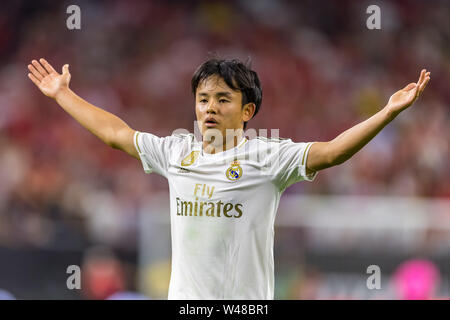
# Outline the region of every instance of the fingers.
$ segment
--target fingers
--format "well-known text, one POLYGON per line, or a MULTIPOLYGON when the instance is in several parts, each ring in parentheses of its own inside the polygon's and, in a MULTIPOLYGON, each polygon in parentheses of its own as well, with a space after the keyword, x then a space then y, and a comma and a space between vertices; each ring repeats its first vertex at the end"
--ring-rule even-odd
POLYGON ((29 70, 34 77, 40 81, 44 78, 43 77, 41 74, 33 65, 29 64, 28 67, 29 70))
POLYGON ((419 79, 419 81, 417 83, 419 86, 420 87, 424 84, 427 78, 430 78, 431 72, 427 72, 426 68, 425 70, 424 68, 421 72, 419 79))
POLYGON ((62 73, 64 74, 68 74, 69 72, 69 65, 67 64, 65 64, 62 69, 62 73))
POLYGON ((431 77, 431 73, 429 72, 428 71, 425 75, 425 77, 422 83, 419 87, 419 94, 422 93, 429 81, 430 81, 431 77))
POLYGON ((408 91, 416 87, 416 83, 409 83, 408 85, 403 88, 403 90, 408 91))
POLYGON ((425 77, 426 69, 422 69, 420 74, 419 79, 417 83, 417 85, 419 85, 420 86, 423 81, 425 77))
POLYGON ((424 68, 421 72, 419 79, 419 80, 417 83, 418 89, 415 96, 415 99, 417 99, 421 94, 430 80, 431 76, 431 72, 427 72, 424 68))
POLYGON ((42 58, 39 60, 49 74, 54 73, 58 73, 55 70, 45 59, 42 58))
POLYGON ((37 79, 33 74, 29 73, 28 72, 28 76, 31 81, 37 86, 41 85, 40 84, 40 80, 37 79))
POLYGON ((43 77, 47 76, 48 74, 48 73, 41 65, 38 61, 34 60, 32 60, 32 64, 43 77))

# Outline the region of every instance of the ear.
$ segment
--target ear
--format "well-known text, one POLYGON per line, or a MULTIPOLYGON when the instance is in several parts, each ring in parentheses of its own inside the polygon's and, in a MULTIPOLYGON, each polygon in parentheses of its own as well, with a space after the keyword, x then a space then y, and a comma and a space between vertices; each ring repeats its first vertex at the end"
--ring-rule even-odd
POLYGON ((256 105, 253 103, 249 103, 243 106, 243 121, 246 122, 252 119, 252 118, 254 114, 256 109, 256 105))

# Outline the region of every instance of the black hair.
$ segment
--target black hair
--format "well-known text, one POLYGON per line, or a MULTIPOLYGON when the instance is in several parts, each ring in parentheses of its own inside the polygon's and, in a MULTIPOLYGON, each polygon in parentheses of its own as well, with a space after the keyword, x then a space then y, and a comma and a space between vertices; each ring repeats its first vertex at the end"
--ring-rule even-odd
MULTIPOLYGON (((191 82, 192 92, 195 98, 198 85, 212 75, 217 75, 221 77, 230 88, 236 91, 241 91, 242 95, 242 106, 248 103, 255 103, 255 111, 253 117, 257 114, 260 108, 262 100, 262 88, 257 73, 251 69, 250 60, 245 64, 237 59, 227 60, 214 58, 205 62, 198 67, 193 76, 191 82)), ((244 130, 246 127, 247 122, 244 122, 244 130)))

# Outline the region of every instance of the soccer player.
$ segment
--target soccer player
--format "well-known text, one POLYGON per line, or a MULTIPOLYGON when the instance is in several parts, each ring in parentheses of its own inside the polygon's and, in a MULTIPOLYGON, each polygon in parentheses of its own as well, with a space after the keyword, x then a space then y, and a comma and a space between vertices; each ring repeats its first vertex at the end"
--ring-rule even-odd
POLYGON ((191 82, 195 103, 195 111, 202 138, 199 142, 193 134, 175 134, 165 137, 158 137, 150 133, 135 131, 118 117, 87 102, 75 94, 69 87, 70 77, 69 66, 64 64, 61 75, 43 58, 28 65, 30 79, 45 95, 52 98, 79 123, 109 146, 123 151, 141 161, 146 173, 155 172, 167 178, 170 189, 170 209, 172 252, 172 268, 168 299, 274 299, 274 270, 273 251, 274 221, 280 198, 284 190, 292 184, 303 180, 313 181, 318 171, 345 162, 365 145, 402 111, 411 106, 423 91, 430 79, 430 73, 422 69, 418 82, 409 84, 392 95, 385 107, 368 119, 343 132, 333 140, 324 142, 294 142, 289 139, 270 139, 259 137, 248 140, 243 133, 246 124, 260 109, 262 98, 262 89, 256 72, 237 60, 224 60, 212 59, 204 63, 196 70, 191 82))

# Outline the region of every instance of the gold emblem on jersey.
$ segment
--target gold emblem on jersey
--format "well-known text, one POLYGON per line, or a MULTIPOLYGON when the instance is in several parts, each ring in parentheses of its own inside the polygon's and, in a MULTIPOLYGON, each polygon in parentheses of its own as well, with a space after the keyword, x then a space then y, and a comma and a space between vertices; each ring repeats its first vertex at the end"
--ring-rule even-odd
POLYGON ((184 158, 181 163, 181 166, 189 166, 193 164, 197 159, 199 155, 200 151, 192 151, 189 155, 184 158))
POLYGON ((230 166, 226 171, 226 177, 231 181, 235 181, 241 178, 243 173, 242 167, 240 165, 239 161, 236 160, 232 162, 230 166))

